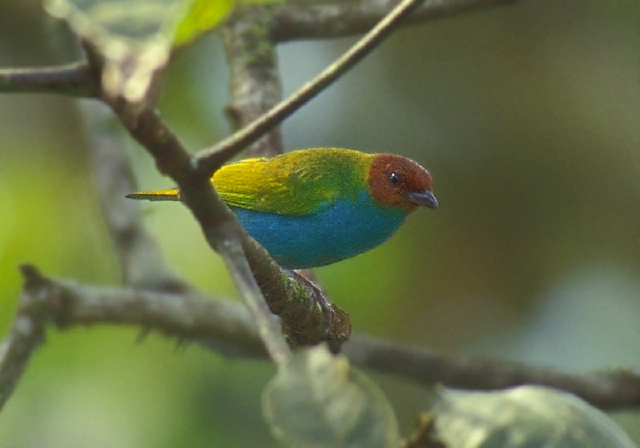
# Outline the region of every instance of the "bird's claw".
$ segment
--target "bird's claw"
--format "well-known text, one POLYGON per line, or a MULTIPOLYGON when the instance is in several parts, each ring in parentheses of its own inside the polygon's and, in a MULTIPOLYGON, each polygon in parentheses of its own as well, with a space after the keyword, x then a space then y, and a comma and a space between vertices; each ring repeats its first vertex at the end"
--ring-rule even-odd
POLYGON ((324 335, 325 337, 329 335, 333 327, 336 316, 336 308, 334 304, 330 302, 321 288, 306 276, 297 271, 291 271, 296 278, 309 290, 309 298, 310 306, 308 312, 307 319, 311 321, 315 306, 319 307, 324 317, 325 326, 324 331, 324 335))

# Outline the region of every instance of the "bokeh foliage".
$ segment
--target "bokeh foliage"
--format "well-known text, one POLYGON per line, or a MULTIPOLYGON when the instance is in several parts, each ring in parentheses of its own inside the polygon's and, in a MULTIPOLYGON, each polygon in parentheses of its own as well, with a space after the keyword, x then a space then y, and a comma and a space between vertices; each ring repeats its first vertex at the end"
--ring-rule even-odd
MULTIPOLYGON (((431 168, 442 209, 417 213, 389 243, 371 253, 317 271, 334 299, 350 312, 356 330, 443 350, 526 361, 576 370, 639 366, 640 256, 640 149, 639 7, 634 0, 610 2, 565 0, 530 2, 404 29, 342 80, 283 125, 287 148, 338 146, 403 153, 431 168)), ((126 328, 90 328, 50 334, 3 413, 0 428, 0 447, 75 447, 274 446, 259 413, 260 392, 274 371, 267 363, 223 359, 192 346, 177 348, 174 342, 152 335, 137 344, 138 331, 126 328)), ((28 260, 47 273, 100 284, 119 284, 118 272, 95 201, 81 116, 68 99, 30 95, 1 95, 0 100, 0 329, 4 332, 10 322, 21 287, 16 265, 28 260)), ((211 35, 174 61, 160 109, 189 147, 196 150, 228 133, 222 110, 228 100, 225 60, 217 37, 211 35)), ((176 269, 207 291, 228 298, 235 294, 218 258, 208 249, 187 211, 176 204, 150 206, 148 220, 176 269)), ((60 27, 44 20, 36 0, 6 2, 0 15, 0 64, 30 66, 70 60, 65 41, 60 27)), ((353 42, 348 40, 286 44, 279 49, 285 90, 292 91, 353 42)), ((378 376, 396 407, 405 434, 416 413, 425 406, 428 392, 378 376)), ((143 187, 165 187, 148 157, 131 144, 131 153, 143 187)), ((616 416, 635 440, 640 442, 639 417, 630 412, 616 416)))

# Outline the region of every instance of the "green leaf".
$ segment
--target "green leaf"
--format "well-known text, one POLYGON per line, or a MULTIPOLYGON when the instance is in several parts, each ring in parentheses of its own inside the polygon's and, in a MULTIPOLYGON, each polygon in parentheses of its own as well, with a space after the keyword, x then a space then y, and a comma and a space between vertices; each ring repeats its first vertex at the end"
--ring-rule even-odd
POLYGON ((398 446, 399 437, 396 419, 390 405, 378 387, 364 375, 351 369, 345 357, 331 355, 324 346, 318 346, 295 354, 280 368, 276 376, 266 388, 263 401, 264 414, 275 437, 291 447, 320 448, 385 448, 398 446))
POLYGON ((211 30, 225 18, 231 10, 234 4, 234 0, 192 0, 184 17, 177 25, 173 34, 173 42, 174 46, 181 46, 193 40, 203 34, 211 30))
POLYGON ((633 448, 637 447, 626 434, 603 413, 572 394, 538 386, 523 386, 507 390, 495 392, 467 392, 444 390, 432 412, 436 422, 436 433, 439 440, 452 447, 481 448, 633 448))
POLYGON ((155 92, 151 90, 169 60, 173 49, 191 42, 204 33, 210 31, 226 17, 234 4, 234 0, 44 0, 44 7, 50 15, 67 21, 75 34, 103 60, 102 85, 103 92, 110 98, 122 98, 133 105, 155 101, 155 92))

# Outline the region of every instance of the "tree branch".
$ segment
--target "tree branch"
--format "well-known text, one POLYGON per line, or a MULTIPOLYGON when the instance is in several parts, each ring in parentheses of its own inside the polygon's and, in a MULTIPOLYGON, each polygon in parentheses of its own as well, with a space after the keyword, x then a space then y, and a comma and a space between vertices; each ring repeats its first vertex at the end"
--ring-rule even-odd
POLYGON ((125 195, 137 189, 131 165, 125 150, 125 143, 122 139, 122 130, 108 109, 100 105, 93 103, 83 105, 83 115, 90 140, 89 147, 97 193, 103 215, 119 264, 125 284, 135 287, 166 292, 186 292, 191 289, 165 262, 159 247, 144 225, 140 207, 131 201, 122 200, 125 195))
POLYGON ((589 374, 575 374, 565 373, 549 368, 536 367, 514 362, 474 359, 468 357, 447 355, 422 348, 401 346, 385 340, 355 334, 344 348, 344 353, 353 363, 379 372, 403 377, 428 387, 438 383, 449 387, 480 390, 496 390, 526 384, 537 384, 571 392, 598 407, 605 409, 637 408, 640 404, 640 375, 624 371, 614 371, 589 374))
POLYGON ((87 63, 83 61, 67 65, 38 68, 20 69, 16 68, 0 69, 0 93, 44 93, 64 95, 79 97, 97 97, 99 89, 99 77, 93 72, 87 63))
MULTIPOLYGON (((278 11, 272 29, 272 37, 276 43, 296 40, 330 38, 349 36, 365 32, 390 12, 397 5, 397 0, 362 0, 356 1, 330 3, 322 2, 289 2, 278 11)), ((473 10, 506 5, 519 0, 425 0, 424 4, 419 7, 406 19, 405 24, 416 24, 435 19, 459 15, 473 10)))
MULTIPOLYGON (((45 323, 51 322, 61 329, 79 325, 108 324, 139 326, 146 330, 154 330, 182 341, 196 342, 222 355, 266 358, 266 352, 255 325, 245 307, 232 301, 218 300, 196 293, 176 294, 162 293, 125 288, 121 289, 83 285, 71 280, 46 278, 33 267, 24 266, 25 287, 18 315, 0 354, 0 408, 8 397, 31 353, 42 342, 45 323)), ((459 388, 493 390, 524 384, 536 384, 553 387, 573 393, 601 408, 608 409, 634 408, 640 406, 640 376, 629 372, 619 371, 591 374, 572 374, 516 363, 483 360, 447 355, 421 348, 398 345, 389 341, 364 335, 355 335, 344 346, 344 353, 355 366, 407 379, 427 387, 437 384, 459 388)))
POLYGON ((256 332, 256 327, 246 310, 241 304, 228 301, 216 301, 193 292, 180 295, 154 292, 128 288, 111 288, 82 285, 75 281, 45 278, 35 267, 24 265, 21 269, 25 284, 16 318, 0 351, 0 410, 8 399, 19 380, 33 352, 44 340, 44 326, 50 322, 62 330, 72 326, 102 324, 139 326, 145 331, 154 330, 179 339, 199 342, 220 353, 232 356, 266 356, 264 346, 256 332))
POLYGON ((27 281, 20 301, 18 311, 11 329, 0 348, 0 411, 9 398, 17 385, 34 351, 44 340, 44 326, 47 318, 41 311, 38 301, 38 296, 33 293, 31 286, 27 281))
MULTIPOLYGON (((270 31, 274 16, 280 5, 257 5, 238 3, 233 14, 220 28, 231 74, 231 104, 226 108, 235 131, 248 125, 259 118, 282 100, 282 88, 278 71, 276 49, 270 38, 270 31)), ((245 150, 245 155, 268 157, 283 152, 282 137, 279 127, 274 127, 259 138, 245 150)))

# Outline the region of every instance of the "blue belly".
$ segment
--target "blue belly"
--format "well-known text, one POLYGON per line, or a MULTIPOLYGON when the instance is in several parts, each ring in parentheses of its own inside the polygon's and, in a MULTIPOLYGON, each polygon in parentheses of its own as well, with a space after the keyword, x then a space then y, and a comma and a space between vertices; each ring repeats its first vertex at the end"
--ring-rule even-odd
POLYGON ((281 266, 293 269, 301 269, 327 265, 359 254, 375 247, 387 240, 398 228, 407 216, 406 212, 393 208, 376 206, 367 191, 361 191, 357 201, 338 201, 325 207, 314 215, 291 216, 260 212, 232 207, 232 209, 247 232, 262 245, 281 266))

